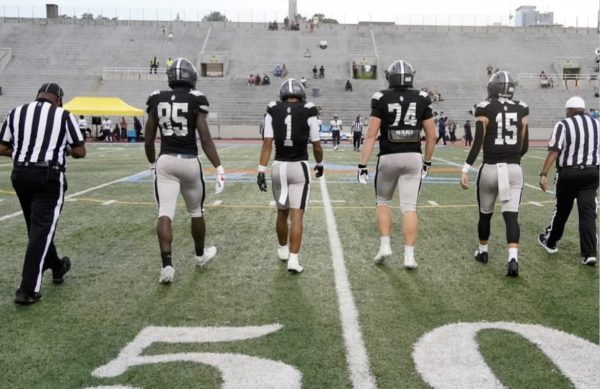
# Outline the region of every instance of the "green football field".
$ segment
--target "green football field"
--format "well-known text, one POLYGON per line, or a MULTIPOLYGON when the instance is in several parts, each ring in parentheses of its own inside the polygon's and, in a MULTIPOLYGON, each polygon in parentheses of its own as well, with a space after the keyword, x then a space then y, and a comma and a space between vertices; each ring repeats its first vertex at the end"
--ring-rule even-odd
MULTIPOLYGON (((325 145, 325 178, 313 179, 300 259, 306 271, 292 276, 276 257, 275 210, 271 193, 260 192, 255 183, 260 144, 223 142, 217 144, 226 175, 225 192, 214 195, 214 170, 202 155, 208 191, 206 199, 207 244, 218 246, 218 256, 204 268, 196 268, 188 218, 181 200, 174 223, 174 266, 177 271, 173 285, 158 284, 161 263, 155 231, 156 212, 151 181, 141 144, 90 144, 85 160, 69 160, 67 174, 69 188, 55 240, 60 255, 68 255, 74 264, 63 285, 54 286, 48 273, 42 284, 43 302, 24 307, 14 305, 26 243, 25 224, 10 181, 11 161, 0 157, 0 226, 2 270, 0 274, 0 388, 467 388, 600 388, 599 295, 598 268, 580 265, 576 208, 571 215, 557 254, 547 254, 535 240, 550 219, 554 204, 552 194, 537 190, 538 174, 546 153, 543 147, 532 147, 524 159, 525 185, 519 218, 521 226, 520 275, 516 280, 505 276, 506 253, 504 223, 498 207, 493 219, 489 264, 481 264, 472 259, 477 243, 477 215, 475 173, 470 174, 472 187, 465 192, 457 182, 467 153, 463 147, 437 147, 432 170, 423 185, 419 201, 420 231, 415 253, 419 268, 409 271, 403 269, 398 200, 394 200, 393 256, 377 267, 372 260, 379 247, 372 180, 365 186, 355 183, 358 155, 347 142, 338 153, 325 145)), ((376 159, 373 155, 369 167, 372 176, 376 159)))

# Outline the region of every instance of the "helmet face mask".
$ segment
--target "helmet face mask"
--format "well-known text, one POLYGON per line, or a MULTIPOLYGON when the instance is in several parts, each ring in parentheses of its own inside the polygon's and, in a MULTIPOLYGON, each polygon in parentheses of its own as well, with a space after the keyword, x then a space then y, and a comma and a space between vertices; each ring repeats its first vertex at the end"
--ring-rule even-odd
POLYGON ((301 82, 295 79, 287 79, 281 84, 280 89, 280 101, 287 101, 288 98, 293 97, 297 98, 303 102, 306 100, 306 94, 305 89, 301 82))
POLYGON ((488 82, 487 86, 488 98, 505 98, 512 99, 515 89, 516 85, 514 79, 510 73, 506 71, 499 71, 491 76, 488 82))
POLYGON ((193 89, 196 85, 197 79, 197 74, 196 70, 194 66, 188 59, 184 58, 176 58, 167 70, 168 83, 169 87, 173 88, 177 86, 188 87, 193 89))
POLYGON ((403 60, 397 60, 392 63, 389 67, 386 74, 386 79, 388 80, 390 88, 397 87, 412 87, 414 78, 414 70, 412 66, 407 62, 403 60))

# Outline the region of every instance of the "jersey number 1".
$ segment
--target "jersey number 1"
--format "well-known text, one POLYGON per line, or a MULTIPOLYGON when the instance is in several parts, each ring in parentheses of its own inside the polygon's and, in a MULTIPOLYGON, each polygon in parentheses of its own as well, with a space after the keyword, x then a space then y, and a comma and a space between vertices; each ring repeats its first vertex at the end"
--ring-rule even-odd
POLYGON ((160 102, 157 107, 158 111, 159 121, 162 131, 162 136, 171 136, 174 134, 177 136, 186 136, 188 133, 187 120, 185 116, 181 116, 188 112, 188 103, 178 103, 160 102))
POLYGON ((494 143, 497 145, 515 145, 517 142, 517 120, 518 120, 516 112, 509 112, 505 113, 498 113, 496 117, 497 131, 497 135, 494 143))
POLYGON ((284 140, 284 146, 293 146, 292 135, 292 119, 291 115, 288 114, 285 119, 284 122, 286 126, 286 136, 284 140))

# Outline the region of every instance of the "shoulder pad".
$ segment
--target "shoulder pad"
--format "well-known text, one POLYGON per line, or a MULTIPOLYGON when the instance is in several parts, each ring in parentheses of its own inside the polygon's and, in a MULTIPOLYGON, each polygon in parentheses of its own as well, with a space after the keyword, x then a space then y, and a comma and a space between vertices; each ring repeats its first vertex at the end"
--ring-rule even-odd
POLYGON ((419 94, 422 97, 426 98, 430 95, 428 93, 424 91, 420 91, 419 94))
POLYGON ((160 94, 161 91, 160 90, 157 90, 153 91, 150 95, 150 96, 154 96, 160 94))
POLYGON ((383 95, 383 93, 378 91, 373 94, 372 99, 377 100, 379 100, 383 95))
POLYGON ((483 101, 479 103, 475 106, 478 108, 483 108, 487 107, 490 103, 489 101, 483 101))
POLYGON ((527 108, 528 106, 525 102, 521 101, 519 101, 518 104, 524 108, 527 108))
POLYGON ((311 102, 306 102, 304 106, 304 107, 308 109, 316 107, 315 106, 315 104, 311 102))
POLYGON ((277 105, 279 103, 276 101, 271 101, 268 105, 268 106, 266 107, 271 108, 277 105))
POLYGON ((190 90, 190 92, 189 93, 193 95, 199 97, 199 96, 203 96, 205 95, 201 92, 197 90, 190 90))

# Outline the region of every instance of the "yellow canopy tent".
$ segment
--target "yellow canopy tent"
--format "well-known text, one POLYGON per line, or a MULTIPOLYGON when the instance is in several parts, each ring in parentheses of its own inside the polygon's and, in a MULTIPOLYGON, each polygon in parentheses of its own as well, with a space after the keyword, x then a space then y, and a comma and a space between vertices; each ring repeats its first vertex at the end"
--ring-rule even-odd
POLYGON ((64 104, 64 108, 74 114, 79 115, 106 116, 143 116, 144 111, 129 105, 119 98, 117 97, 76 97, 64 104))

